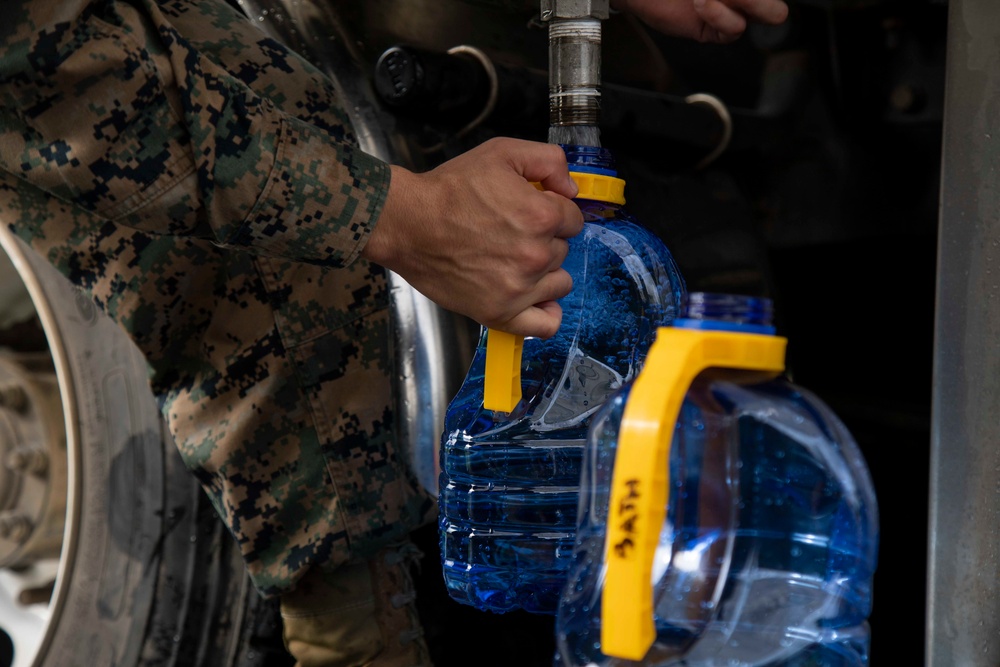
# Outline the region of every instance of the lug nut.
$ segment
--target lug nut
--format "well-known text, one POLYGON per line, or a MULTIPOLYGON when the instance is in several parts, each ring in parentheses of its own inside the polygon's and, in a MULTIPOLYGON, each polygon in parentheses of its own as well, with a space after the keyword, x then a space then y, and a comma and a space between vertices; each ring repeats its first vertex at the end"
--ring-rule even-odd
POLYGON ((0 515, 0 538, 13 541, 18 543, 22 543, 26 541, 32 532, 33 525, 30 519, 23 515, 10 512, 5 512, 0 515))
POLYGON ((23 410, 27 405, 27 396, 25 391, 20 385, 14 384, 5 384, 0 386, 0 407, 5 407, 17 411, 23 410))
POLYGON ((5 466, 12 471, 24 474, 31 473, 38 475, 42 474, 47 470, 48 464, 48 457, 45 451, 37 447, 25 446, 20 446, 9 452, 4 462, 5 466))
POLYGON ((26 606, 34 604, 48 604, 51 600, 54 589, 55 582, 54 581, 49 584, 33 588, 28 588, 21 591, 18 596, 18 600, 19 604, 26 606))

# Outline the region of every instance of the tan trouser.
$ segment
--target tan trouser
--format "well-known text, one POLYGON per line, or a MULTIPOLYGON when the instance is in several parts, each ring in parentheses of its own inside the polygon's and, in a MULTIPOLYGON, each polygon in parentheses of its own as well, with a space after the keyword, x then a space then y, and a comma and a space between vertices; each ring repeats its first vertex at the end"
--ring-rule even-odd
POLYGON ((293 591, 283 596, 281 602, 285 646, 297 662, 295 667, 431 667, 428 653, 413 603, 413 588, 408 568, 414 552, 407 554, 403 549, 386 549, 368 563, 342 566, 330 574, 312 569, 293 591))

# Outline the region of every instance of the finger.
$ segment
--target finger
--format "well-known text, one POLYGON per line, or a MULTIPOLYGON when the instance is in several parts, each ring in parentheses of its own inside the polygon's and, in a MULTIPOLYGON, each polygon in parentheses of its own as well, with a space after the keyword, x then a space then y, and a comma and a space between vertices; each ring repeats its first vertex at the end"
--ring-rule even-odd
POLYGON ((550 301, 554 301, 562 298, 569 294, 572 289, 573 283, 571 275, 565 269, 557 268, 541 277, 529 294, 529 302, 534 304, 550 301))
POLYGON ((726 0, 727 4, 732 8, 741 12, 747 17, 760 22, 776 25, 782 23, 787 19, 789 11, 787 4, 782 0, 726 0))
POLYGON ((559 300, 569 294, 573 286, 572 276, 563 268, 557 266, 551 270, 531 278, 529 284, 525 284, 514 292, 505 292, 501 290, 484 294, 479 314, 483 318, 473 317, 486 326, 514 333, 519 333, 508 328, 508 325, 518 313, 536 304, 559 300))
POLYGON ((528 141, 512 141, 508 148, 508 156, 512 165, 522 177, 531 182, 539 182, 544 190, 556 193, 568 199, 574 198, 578 193, 578 187, 569 175, 568 167, 564 151, 559 146, 528 141))
POLYGON ((693 0, 692 4, 696 12, 701 18, 709 29, 717 32, 716 39, 707 41, 731 41, 743 34, 746 28, 746 20, 742 13, 733 9, 720 0, 693 0))
MULTIPOLYGON (((538 256, 538 263, 533 263, 531 267, 521 264, 520 273, 528 280, 535 284, 550 273, 561 269, 569 253, 569 241, 559 238, 549 238, 545 246, 543 256, 538 256)), ((533 293, 526 296, 532 303, 538 300, 538 294, 533 293)))
POLYGON ((583 215, 579 207, 571 200, 561 195, 546 191, 542 193, 550 198, 550 202, 558 207, 560 223, 553 235, 562 239, 568 239, 576 235, 582 231, 584 223, 583 215))
POLYGON ((551 338, 558 330, 562 316, 562 308, 554 301, 547 301, 531 306, 517 315, 501 327, 496 327, 513 334, 543 338, 551 338))
POLYGON ((569 243, 565 240, 560 238, 556 238, 551 241, 552 250, 551 255, 552 257, 549 268, 549 272, 555 271, 561 268, 563 263, 568 255, 569 251, 569 243))

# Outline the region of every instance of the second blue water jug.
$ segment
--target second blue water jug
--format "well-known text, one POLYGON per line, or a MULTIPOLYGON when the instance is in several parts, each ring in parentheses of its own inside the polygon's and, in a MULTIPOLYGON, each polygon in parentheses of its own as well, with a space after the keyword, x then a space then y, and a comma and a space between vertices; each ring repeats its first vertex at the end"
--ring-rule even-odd
POLYGON ((466 379, 447 410, 442 444, 439 489, 439 529, 444 581, 452 598, 485 611, 503 612, 519 608, 538 613, 554 613, 572 556, 583 447, 591 417, 608 397, 638 372, 657 329, 676 317, 685 286, 671 255, 660 239, 630 217, 623 209, 624 181, 617 177, 609 150, 598 148, 573 146, 565 148, 572 175, 581 189, 577 201, 585 217, 584 231, 570 240, 570 251, 563 265, 573 278, 573 291, 560 302, 564 314, 559 331, 552 339, 525 339, 519 366, 521 399, 504 411, 484 407, 484 389, 490 332, 484 330, 466 379))
POLYGON ((871 589, 878 544, 878 514, 872 482, 863 457, 845 426, 819 398, 783 377, 785 339, 774 335, 768 299, 692 292, 683 316, 660 331, 639 377, 609 399, 593 421, 584 461, 576 554, 556 619, 559 667, 607 667, 626 664, 647 667, 865 667, 868 663, 871 589))

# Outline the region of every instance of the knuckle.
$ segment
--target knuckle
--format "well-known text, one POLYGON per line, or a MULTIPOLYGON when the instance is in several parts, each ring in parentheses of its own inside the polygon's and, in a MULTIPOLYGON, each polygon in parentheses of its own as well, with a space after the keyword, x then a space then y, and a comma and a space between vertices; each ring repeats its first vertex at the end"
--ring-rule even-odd
POLYGON ((514 139, 507 137, 492 137, 486 141, 483 145, 493 151, 505 154, 512 153, 516 146, 516 142, 514 139))
POLYGON ((547 271, 551 263, 554 256, 552 252, 546 247, 542 246, 534 246, 525 249, 522 259, 522 265, 526 271, 532 274, 538 274, 547 271))
POLYGON ((539 207, 537 211, 533 217, 536 223, 543 232, 547 234, 552 230, 558 228, 562 221, 562 215, 558 208, 548 205, 539 207))
POLYGON ((490 306, 495 317, 510 316, 510 311, 528 290, 526 283, 522 278, 519 273, 505 275, 497 281, 492 296, 490 306))
POLYGON ((553 144, 543 144, 551 159, 565 163, 566 159, 565 151, 559 145, 553 144))
POLYGON ((479 315, 480 321, 487 326, 492 327, 504 324, 509 318, 509 314, 498 304, 490 304, 483 308, 479 315))

